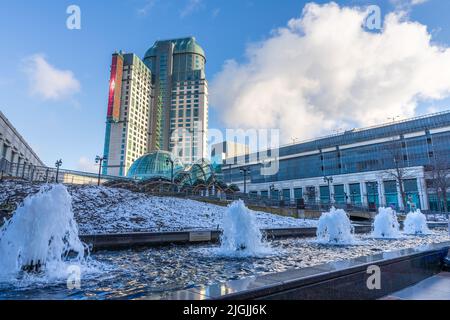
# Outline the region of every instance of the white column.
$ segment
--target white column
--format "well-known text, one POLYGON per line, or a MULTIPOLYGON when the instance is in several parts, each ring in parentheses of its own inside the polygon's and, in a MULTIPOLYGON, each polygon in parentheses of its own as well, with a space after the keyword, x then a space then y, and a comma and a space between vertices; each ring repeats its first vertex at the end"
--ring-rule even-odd
POLYGON ((15 155, 16 155, 14 151, 13 150, 12 146, 9 146, 7 149, 7 158, 6 158, 10 163, 10 164, 14 163, 15 159, 15 155))
POLYGON ((20 155, 18 155, 18 158, 16 170, 16 176, 20 176, 20 171, 22 163, 22 157, 21 159, 20 155))
POLYGON ((6 147, 6 145, 3 140, 0 140, 0 159, 4 158, 3 157, 4 151, 6 147))
POLYGON ((417 184, 419 195, 420 202, 421 206, 421 210, 429 210, 429 202, 427 190, 426 183, 425 179, 423 177, 419 177, 418 179, 417 177, 417 184))
POLYGON ((347 195, 346 199, 345 200, 347 204, 350 204, 351 202, 351 200, 350 187, 348 183, 344 183, 344 194, 345 192, 344 196, 347 195))
POLYGON ((363 206, 368 206, 367 196, 367 192, 366 183, 363 181, 360 182, 361 201, 361 202, 363 206))
POLYGON ((334 185, 332 184, 331 183, 329 187, 330 199, 330 204, 331 204, 335 203, 334 198, 334 185))
POLYGON ((379 180, 377 181, 378 185, 379 201, 380 207, 386 206, 388 204, 386 203, 385 190, 383 180, 379 180))
POLYGON ((14 152, 10 146, 10 160, 9 173, 12 175, 14 175, 13 169, 14 171, 15 167, 14 169, 14 164, 16 157, 17 153, 14 152))

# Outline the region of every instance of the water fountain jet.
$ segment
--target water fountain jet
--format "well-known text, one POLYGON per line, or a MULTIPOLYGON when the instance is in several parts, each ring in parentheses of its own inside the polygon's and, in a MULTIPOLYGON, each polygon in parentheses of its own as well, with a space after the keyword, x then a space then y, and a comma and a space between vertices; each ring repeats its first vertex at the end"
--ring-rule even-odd
POLYGON ((429 229, 428 227, 427 220, 426 216, 418 209, 416 211, 408 213, 408 214, 404 222, 404 233, 408 235, 428 235, 432 233, 429 229))
POLYGON ((332 207, 329 212, 323 213, 320 218, 318 223, 317 230, 317 241, 322 244, 341 245, 351 245, 355 243, 355 240, 353 235, 354 229, 347 214, 344 210, 340 209, 336 209, 332 207))
POLYGON ((396 213, 392 208, 387 208, 381 207, 378 209, 378 213, 375 217, 374 222, 374 228, 372 236, 376 238, 387 239, 397 239, 401 237, 400 232, 400 228, 396 213))
POLYGON ((242 200, 238 200, 229 205, 223 217, 223 221, 222 225, 223 231, 221 238, 221 245, 218 251, 219 255, 238 256, 256 256, 269 254, 271 252, 270 248, 263 240, 263 236, 254 216, 246 206, 242 200))
POLYGON ((16 278, 20 272, 35 273, 43 273, 51 277, 65 276, 68 263, 81 263, 85 261, 85 248, 78 236, 78 228, 73 216, 71 196, 63 185, 44 185, 36 195, 28 196, 20 207, 16 210, 11 219, 4 224, 0 230, 0 278, 16 278))

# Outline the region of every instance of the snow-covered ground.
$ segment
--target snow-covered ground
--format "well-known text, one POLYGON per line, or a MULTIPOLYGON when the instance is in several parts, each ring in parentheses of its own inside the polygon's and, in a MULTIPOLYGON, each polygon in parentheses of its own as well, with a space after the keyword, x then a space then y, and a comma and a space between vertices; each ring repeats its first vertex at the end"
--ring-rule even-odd
MULTIPOLYGON (((221 225, 223 214, 227 208, 191 200, 167 197, 157 197, 121 189, 92 186, 67 186, 72 198, 73 209, 81 234, 113 233, 139 231, 167 231, 197 228, 216 228, 221 225)), ((26 196, 37 192, 42 184, 8 180, 0 182, 0 204, 8 201, 20 204, 26 196)), ((307 220, 284 217, 262 212, 254 212, 259 228, 302 227, 316 226, 316 220, 307 220)))

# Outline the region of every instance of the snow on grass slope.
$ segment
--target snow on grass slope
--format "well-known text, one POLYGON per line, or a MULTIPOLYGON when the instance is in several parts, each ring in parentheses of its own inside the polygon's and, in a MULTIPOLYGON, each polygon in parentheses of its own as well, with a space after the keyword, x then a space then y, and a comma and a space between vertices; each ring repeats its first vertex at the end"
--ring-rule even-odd
MULTIPOLYGON (((67 186, 73 200, 72 204, 76 220, 79 225, 80 233, 85 234, 110 233, 148 231, 168 231, 198 228, 207 229, 220 227, 226 207, 219 206, 186 199, 167 197, 157 197, 121 189, 92 186, 67 186)), ((20 204, 27 195, 37 192, 41 185, 20 181, 9 181, 0 181, 0 204, 8 201, 20 204)), ((287 217, 283 217, 267 213, 253 211, 260 228, 303 227, 316 226, 316 220, 304 220, 287 217)))

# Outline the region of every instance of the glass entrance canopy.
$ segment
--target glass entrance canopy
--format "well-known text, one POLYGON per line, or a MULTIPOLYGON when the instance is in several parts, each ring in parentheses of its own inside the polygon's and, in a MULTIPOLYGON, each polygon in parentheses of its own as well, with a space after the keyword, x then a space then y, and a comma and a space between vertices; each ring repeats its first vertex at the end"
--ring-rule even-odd
POLYGON ((174 176, 179 172, 184 170, 184 166, 180 160, 172 158, 171 152, 162 151, 158 150, 147 154, 139 158, 133 163, 128 171, 127 176, 134 179, 139 180, 158 179, 171 180, 172 170, 171 160, 174 163, 173 168, 174 172, 174 176))
POLYGON ((173 177, 176 184, 183 186, 193 186, 199 184, 208 184, 214 174, 216 177, 214 168, 208 160, 204 159, 199 160, 193 164, 185 165, 178 159, 174 158, 170 152, 158 150, 147 154, 139 158, 133 163, 128 171, 127 177, 137 180, 162 180, 171 181, 172 175, 172 171, 171 163, 173 160, 173 177))

